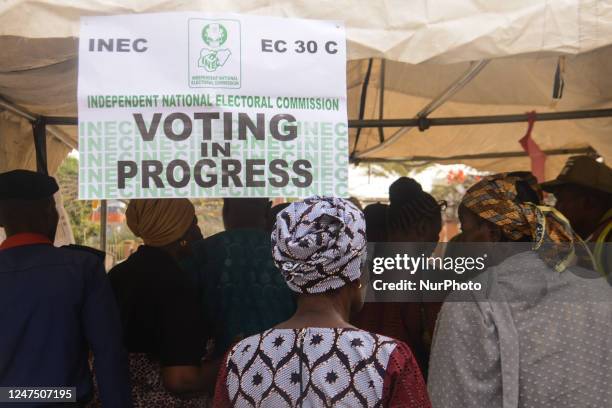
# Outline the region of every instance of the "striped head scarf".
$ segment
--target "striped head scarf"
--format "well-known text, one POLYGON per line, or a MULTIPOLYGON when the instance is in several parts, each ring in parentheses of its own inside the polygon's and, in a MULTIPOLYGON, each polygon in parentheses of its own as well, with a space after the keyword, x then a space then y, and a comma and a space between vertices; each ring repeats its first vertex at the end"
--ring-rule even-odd
POLYGON ((538 205, 542 193, 537 181, 531 173, 521 172, 519 173, 503 173, 487 176, 468 190, 462 202, 464 206, 480 217, 498 226, 505 237, 513 241, 528 240, 533 242, 532 249, 551 267, 559 272, 563 271, 576 260, 575 245, 579 243, 588 250, 582 241, 572 229, 568 220, 554 208, 538 205), (533 198, 533 202, 524 201, 525 195, 529 196, 529 192, 533 198))
POLYGON ((300 293, 320 293, 339 288, 360 277, 362 264, 365 260, 366 248, 367 243, 365 221, 363 214, 356 206, 347 200, 339 198, 314 196, 299 202, 295 202, 278 214, 272 236, 272 253, 276 265, 293 291, 300 293))

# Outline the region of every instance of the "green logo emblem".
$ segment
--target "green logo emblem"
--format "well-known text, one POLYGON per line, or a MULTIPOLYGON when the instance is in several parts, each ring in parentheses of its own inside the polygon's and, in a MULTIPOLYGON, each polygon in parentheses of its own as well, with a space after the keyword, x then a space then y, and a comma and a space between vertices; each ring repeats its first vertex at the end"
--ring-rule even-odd
POLYGON ((227 38, 227 30, 222 24, 216 23, 212 23, 205 26, 202 31, 202 38, 205 43, 209 46, 214 48, 218 48, 226 42, 227 38))
POLYGON ((227 41, 228 35, 227 29, 222 24, 216 23, 211 23, 204 26, 202 33, 202 38, 205 44, 213 49, 203 48, 200 53, 200 58, 198 62, 198 66, 203 67, 207 72, 212 72, 223 66, 231 56, 231 51, 228 49, 218 49, 227 41))

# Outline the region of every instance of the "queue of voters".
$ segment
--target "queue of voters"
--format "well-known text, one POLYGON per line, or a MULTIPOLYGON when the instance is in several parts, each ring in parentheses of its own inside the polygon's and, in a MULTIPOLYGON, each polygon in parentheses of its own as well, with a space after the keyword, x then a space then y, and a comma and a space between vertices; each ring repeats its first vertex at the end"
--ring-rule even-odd
POLYGON ((583 280, 581 272, 611 266, 605 248, 584 263, 575 256, 583 248, 611 241, 612 169, 588 157, 572 157, 557 179, 539 185, 529 171, 485 176, 467 191, 459 208, 462 242, 547 242, 559 246, 533 245, 529 251, 498 251, 487 267, 486 290, 454 302, 452 292, 443 304, 363 303, 368 240, 419 243, 413 250, 432 252, 439 233, 442 203, 423 191, 417 181, 403 176, 390 186, 390 205, 371 204, 363 210, 343 198, 314 196, 284 205, 272 221, 268 219, 274 210, 266 199, 225 199, 223 215, 226 231, 203 239, 192 204, 188 199, 131 199, 126 212, 128 227, 144 241, 137 251, 106 274, 100 257, 81 248, 52 247, 57 219, 53 197, 58 188, 54 178, 22 169, 0 174, 0 224, 8 234, 0 249, 0 322, 4 330, 0 342, 0 386, 75 386, 77 406, 130 407, 278 407, 282 406, 495 407, 546 407, 609 406, 612 353, 612 289, 604 277, 583 280), (556 209, 542 205, 543 189, 561 192, 556 209), (567 189, 583 192, 568 203, 562 199, 567 189), (535 299, 530 291, 544 282, 535 299), (502 295, 504 303, 486 296, 502 295), (579 303, 570 300, 590 296, 579 303))
POLYGON ((5 0, 0 7, 0 408, 612 408, 612 23, 612 15, 601 1, 447 0, 428 2, 341 0, 302 1, 96 0, 5 0))

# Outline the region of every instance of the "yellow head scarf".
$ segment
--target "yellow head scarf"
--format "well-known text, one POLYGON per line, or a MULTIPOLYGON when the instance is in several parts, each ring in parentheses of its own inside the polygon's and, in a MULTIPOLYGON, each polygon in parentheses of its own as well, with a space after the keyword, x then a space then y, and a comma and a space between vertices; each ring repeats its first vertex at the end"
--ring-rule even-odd
POLYGON ((187 231, 193 222, 195 215, 195 210, 193 205, 188 199, 135 199, 130 201, 126 213, 127 222, 128 226, 136 236, 142 238, 145 244, 156 247, 164 246, 179 240, 187 231))

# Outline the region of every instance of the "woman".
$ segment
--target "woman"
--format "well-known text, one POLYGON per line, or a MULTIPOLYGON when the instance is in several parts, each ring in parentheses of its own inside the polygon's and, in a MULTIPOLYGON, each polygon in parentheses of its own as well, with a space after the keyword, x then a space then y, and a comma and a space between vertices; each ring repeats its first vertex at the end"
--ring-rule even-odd
MULTIPOLYGON (((442 226, 442 212, 444 205, 422 189, 421 185, 416 180, 406 177, 399 177, 389 188, 390 206, 379 205, 366 213, 366 222, 369 242, 378 242, 370 238, 370 226, 379 226, 382 220, 385 233, 383 239, 391 243, 403 243, 400 247, 415 256, 425 255, 429 257, 435 248, 442 226)), ((430 341, 440 303, 429 304, 422 302, 395 302, 396 298, 366 303, 363 309, 353 321, 357 327, 395 338, 408 344, 415 356, 423 372, 426 373, 429 354, 430 341)), ((389 271, 384 274, 389 281, 399 280, 406 277, 389 278, 394 272, 389 271)), ((397 295, 389 293, 383 293, 389 297, 397 295)), ((392 250, 398 250, 397 246, 393 245, 392 250)), ((367 206, 366 210, 375 205, 367 206)))
POLYGON ((457 292, 451 294, 443 306, 439 316, 433 342, 429 376, 429 389, 434 407, 556 407, 595 407, 612 406, 612 389, 609 385, 612 354, 612 290, 602 279, 575 265, 581 252, 588 254, 585 246, 562 215, 551 208, 537 205, 540 195, 534 177, 518 174, 497 174, 485 178, 468 190, 459 209, 464 242, 477 242, 483 245, 482 252, 489 255, 489 269, 477 278, 483 289, 461 294, 457 292))
POLYGON ((419 369, 408 347, 399 341, 357 329, 348 323, 349 315, 362 306, 360 276, 365 257, 366 237, 363 213, 345 199, 313 197, 300 202, 293 203, 279 214, 272 237, 274 259, 289 287, 298 294, 298 308, 293 317, 272 329, 239 342, 230 350, 218 379, 214 404, 218 407, 332 407, 368 407, 372 406, 415 407, 429 407, 429 401, 419 369))
POLYGON ((183 398, 200 394, 214 383, 214 369, 211 364, 202 365, 202 359, 205 352, 206 339, 197 294, 188 276, 178 265, 179 260, 190 254, 190 242, 203 238, 196 221, 194 206, 186 199, 131 200, 126 212, 127 224, 135 235, 143 239, 144 244, 124 262, 114 267, 108 274, 118 302, 122 319, 125 345, 130 355, 130 366, 134 407, 178 407, 201 406, 207 400, 203 397, 183 398))

